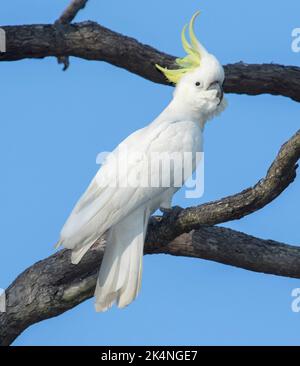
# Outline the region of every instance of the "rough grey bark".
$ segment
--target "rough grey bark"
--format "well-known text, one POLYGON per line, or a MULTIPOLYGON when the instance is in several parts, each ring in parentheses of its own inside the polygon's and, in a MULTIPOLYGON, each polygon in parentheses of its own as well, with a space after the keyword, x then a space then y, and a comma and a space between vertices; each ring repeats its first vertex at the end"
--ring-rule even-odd
MULTIPOLYGON (((193 208, 183 209, 178 207, 162 217, 155 217, 150 221, 145 248, 146 254, 161 253, 207 259, 254 271, 292 277, 300 278, 300 248, 280 243, 260 239, 228 229, 210 226, 218 223, 240 218, 262 208, 274 199, 294 180, 296 173, 296 163, 300 156, 300 130, 289 141, 282 146, 276 158, 269 169, 266 177, 258 182, 255 186, 235 195, 193 208)), ((70 251, 63 250, 31 266, 20 275, 7 290, 7 313, 0 314, 0 344, 8 345, 25 329, 33 323, 58 315, 75 306, 93 295, 97 272, 103 255, 105 244, 103 240, 96 243, 83 259, 79 265, 72 265, 70 261, 70 251)))
MULTIPOLYGON (((86 22, 70 24, 5 26, 1 27, 6 31, 7 45, 7 52, 0 55, 0 61, 14 61, 29 58, 33 58, 73 56, 89 60, 104 61, 125 69, 157 83, 168 84, 162 74, 155 68, 155 64, 173 68, 175 57, 159 51, 134 39, 110 30, 94 22, 86 22)), ((300 102, 300 67, 271 64, 253 65, 240 62, 235 64, 225 66, 226 78, 224 87, 226 93, 233 93, 255 95, 266 93, 285 96, 300 102)))
MULTIPOLYGON (((0 315, 0 342, 2 346, 11 344, 16 337, 29 326, 45 319, 59 315, 76 306, 83 301, 93 296, 98 271, 103 255, 105 242, 97 242, 78 265, 72 265, 70 261, 70 250, 63 250, 42 261, 36 263, 21 274, 11 285, 7 290, 7 313, 0 315)), ((209 259, 217 262, 255 271, 296 278, 300 278, 300 248, 269 240, 263 240, 230 229, 217 227, 204 227, 200 229, 180 236, 173 241, 163 246, 147 241, 145 247, 145 254, 154 254, 161 253, 173 255, 209 259)))

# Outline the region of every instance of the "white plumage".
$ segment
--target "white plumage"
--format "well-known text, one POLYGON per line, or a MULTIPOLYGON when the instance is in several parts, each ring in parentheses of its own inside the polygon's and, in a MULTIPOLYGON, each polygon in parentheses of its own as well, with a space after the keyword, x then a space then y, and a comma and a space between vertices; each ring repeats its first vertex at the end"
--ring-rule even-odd
MULTIPOLYGON (((72 263, 77 264, 88 250, 98 238, 107 232, 107 242, 105 252, 99 273, 95 294, 97 311, 105 311, 116 302, 119 307, 123 307, 132 302, 137 295, 141 286, 143 247, 149 218, 152 213, 159 208, 170 208, 172 197, 178 189, 172 180, 169 187, 145 187, 142 183, 143 178, 149 173, 149 166, 139 155, 149 157, 154 153, 181 153, 190 152, 195 156, 196 152, 202 151, 202 131, 206 121, 223 110, 225 105, 221 89, 224 79, 223 69, 219 62, 201 46, 201 67, 195 68, 181 77, 175 89, 174 96, 167 108, 149 125, 135 132, 128 137, 111 153, 94 178, 86 191, 77 203, 62 230, 59 244, 72 250, 72 263), (128 159, 126 176, 120 175, 119 168, 115 162, 122 160, 124 149, 128 152, 128 157, 138 152, 135 159, 128 159), (122 187, 112 184, 116 176, 120 176, 120 182, 129 177, 139 183, 134 186, 126 185, 122 187)), ((151 177, 155 181, 160 180, 161 171, 151 172, 151 177), (153 174, 160 175, 153 178, 153 174)), ((192 160, 192 171, 196 168, 195 160, 192 160)), ((169 177, 174 177, 173 165, 169 177)))

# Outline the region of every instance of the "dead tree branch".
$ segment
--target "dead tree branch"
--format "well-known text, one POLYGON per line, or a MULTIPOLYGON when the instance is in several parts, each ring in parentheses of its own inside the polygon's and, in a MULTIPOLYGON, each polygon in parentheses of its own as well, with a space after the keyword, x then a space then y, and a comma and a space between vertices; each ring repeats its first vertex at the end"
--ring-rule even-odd
MULTIPOLYGON (((180 256, 186 256, 207 259, 258 272, 262 272, 277 275, 300 278, 300 248, 269 240, 260 239, 228 229, 210 226, 230 220, 238 219, 263 207, 277 197, 294 179, 296 175, 296 163, 300 157, 300 130, 289 141, 282 146, 276 158, 269 169, 267 175, 254 186, 236 195, 193 208, 182 209, 176 208, 169 214, 163 217, 154 217, 150 223, 145 248, 145 254, 163 253, 180 256)), ((70 251, 63 250, 31 266, 20 275, 7 290, 7 313, 0 315, 0 344, 8 345, 25 329, 33 323, 58 315, 75 306, 93 295, 94 288, 98 269, 101 262, 104 249, 104 241, 99 241, 86 255, 80 264, 75 266, 70 263, 70 251)))
MULTIPOLYGON (((80 264, 72 265, 70 261, 70 251, 63 250, 31 266, 20 275, 16 279, 7 290, 7 313, 0 314, 0 345, 8 345, 29 326, 38 322, 61 314, 93 296, 99 266, 100 266, 104 250, 104 243, 97 243, 86 255, 80 264)), ((173 241, 163 246, 147 242, 145 246, 145 254, 151 254, 162 253, 171 255, 193 257, 206 259, 254 271, 289 277, 300 278, 300 248, 269 240, 263 240, 230 229, 217 227, 204 227, 196 231, 181 235, 173 241)))
MULTIPOLYGON (((0 54, 0 61, 14 61, 29 58, 42 58, 51 56, 60 57, 67 57, 72 56, 90 60, 104 61, 125 69, 156 83, 168 84, 163 76, 155 68, 155 63, 172 68, 174 64, 175 57, 159 51, 149 46, 143 44, 134 39, 110 30, 94 22, 81 22, 72 24, 38 25, 4 26, 7 42, 7 52, 0 54)), ((295 66, 285 66, 273 64, 249 65, 251 64, 239 63, 225 66, 226 75, 225 88, 226 93, 233 93, 255 95, 266 93, 274 95, 280 95, 288 97, 298 102, 300 101, 300 68, 295 66)))
POLYGON ((252 187, 248 188, 237 194, 222 199, 197 206, 184 209, 176 208, 170 214, 165 216, 157 222, 155 222, 155 230, 150 231, 149 242, 158 243, 164 245, 174 239, 182 233, 197 229, 204 225, 214 225, 238 219, 250 214, 262 208, 268 204, 281 194, 294 180, 296 176, 296 171, 298 167, 297 162, 300 158, 300 129, 293 137, 282 146, 277 156, 270 167, 265 178, 262 179, 252 187))

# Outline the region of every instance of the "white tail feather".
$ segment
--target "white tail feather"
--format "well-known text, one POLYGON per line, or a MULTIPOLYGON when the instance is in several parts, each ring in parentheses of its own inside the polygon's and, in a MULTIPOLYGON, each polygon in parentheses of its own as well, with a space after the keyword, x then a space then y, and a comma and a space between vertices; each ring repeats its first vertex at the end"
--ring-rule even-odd
POLYGON ((145 208, 136 210, 123 220, 109 230, 105 252, 100 269, 95 293, 96 301, 96 311, 104 311, 110 308, 116 302, 119 307, 124 307, 131 303, 136 297, 140 289, 141 283, 143 250, 146 225, 149 218, 149 213, 145 214, 145 208))
POLYGON ((137 296, 141 286, 142 268, 142 263, 144 240, 144 236, 142 231, 131 243, 128 248, 129 254, 129 268, 127 268, 127 277, 123 287, 119 290, 117 302, 118 307, 122 308, 130 304, 137 296))

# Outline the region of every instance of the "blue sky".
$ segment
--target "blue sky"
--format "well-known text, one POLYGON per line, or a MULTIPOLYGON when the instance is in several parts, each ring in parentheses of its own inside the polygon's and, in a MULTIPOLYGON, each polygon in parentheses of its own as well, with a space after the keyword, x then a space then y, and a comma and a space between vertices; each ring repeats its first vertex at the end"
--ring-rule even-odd
MULTIPOLYGON (((2 169, 1 186, 1 222, 0 287, 5 288, 23 270, 35 262, 52 254, 61 228, 71 209, 97 170, 95 160, 98 152, 111 150, 130 133, 152 121, 170 100, 172 91, 170 87, 155 84, 105 63, 71 59, 71 68, 64 74, 54 58, 42 60, 27 60, 0 64, 1 92, 1 112, 0 161, 2 169)), ((32 326, 15 341, 15 345, 219 345, 299 345, 300 314, 291 312, 291 290, 300 286, 299 280, 254 273, 204 260, 155 255, 145 257, 142 290, 137 300, 124 310, 113 309, 105 314, 95 314, 92 299, 61 316, 32 326)), ((197 25, 197 33, 205 45, 225 64, 242 60, 249 63, 275 62, 290 65, 300 65, 300 55, 291 52, 291 29, 300 26, 300 3, 296 0, 289 0, 276 2, 255 0, 245 2, 208 0, 163 1, 113 0, 109 2, 90 0, 88 6, 77 17, 78 21, 89 19, 172 54, 183 55, 180 42, 180 30, 198 8, 203 12, 197 25)), ((208 124, 205 133, 205 195, 199 200, 186 200, 181 192, 174 198, 174 205, 190 206, 235 193, 253 184, 264 175, 279 148, 299 127, 300 105, 284 97, 260 96, 256 97, 228 95, 229 107, 223 115, 208 124)), ((299 226, 299 202, 300 178, 274 202, 262 210, 240 221, 230 222, 225 226, 254 235, 296 245, 300 243, 299 226)), ((9 0, 1 2, 0 25, 52 23, 69 1, 9 0)))

